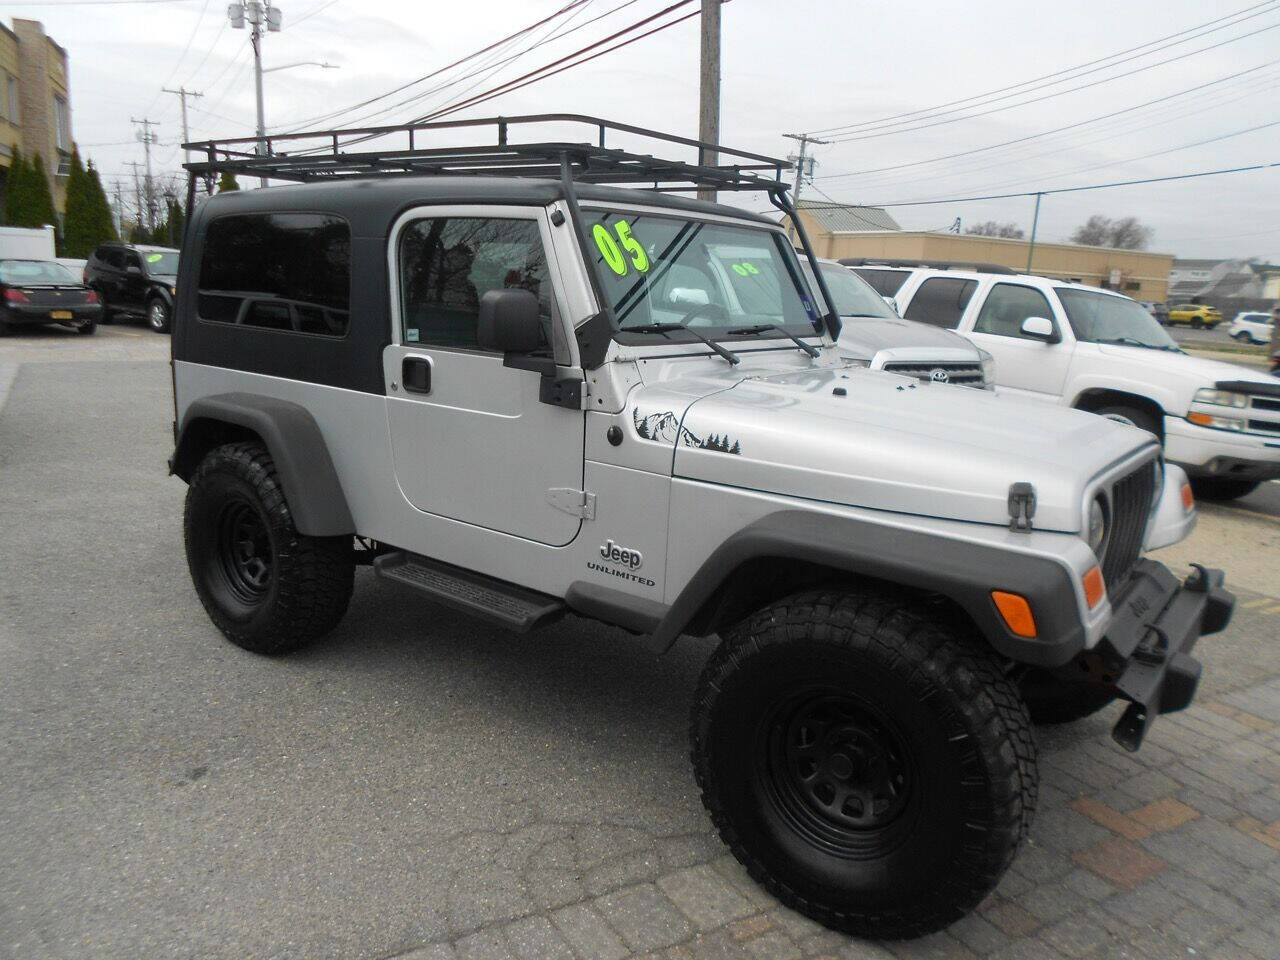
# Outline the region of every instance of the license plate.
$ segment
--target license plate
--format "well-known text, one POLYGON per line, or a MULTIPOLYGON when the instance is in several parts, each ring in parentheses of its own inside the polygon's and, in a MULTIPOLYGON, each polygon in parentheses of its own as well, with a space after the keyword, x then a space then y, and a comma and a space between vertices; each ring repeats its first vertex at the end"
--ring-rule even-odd
POLYGON ((69 320, 73 318, 73 314, 72 311, 64 310, 51 311, 50 315, 51 319, 58 320, 69 320))

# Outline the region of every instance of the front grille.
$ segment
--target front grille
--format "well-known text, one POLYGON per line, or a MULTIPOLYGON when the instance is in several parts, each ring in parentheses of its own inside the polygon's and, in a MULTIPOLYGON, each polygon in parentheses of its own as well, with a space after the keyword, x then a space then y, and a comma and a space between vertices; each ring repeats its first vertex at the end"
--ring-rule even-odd
POLYGON ((924 382, 934 382, 934 371, 940 370, 945 372, 947 376, 945 382, 962 385, 982 387, 983 381, 981 365, 965 362, 939 362, 899 361, 885 363, 883 367, 885 371, 917 379, 924 382))
POLYGON ((1276 433, 1280 433, 1280 421, 1269 421, 1250 419, 1248 422, 1248 429, 1254 431, 1276 433))
POLYGON ((1251 406, 1256 409, 1280 412, 1280 400, 1256 396, 1251 397, 1251 406))
POLYGON ((1114 484, 1111 494, 1111 527, 1108 543, 1102 565, 1102 571, 1109 595, 1126 585, 1130 573, 1140 554, 1154 496, 1156 481, 1153 463, 1148 461, 1114 484))

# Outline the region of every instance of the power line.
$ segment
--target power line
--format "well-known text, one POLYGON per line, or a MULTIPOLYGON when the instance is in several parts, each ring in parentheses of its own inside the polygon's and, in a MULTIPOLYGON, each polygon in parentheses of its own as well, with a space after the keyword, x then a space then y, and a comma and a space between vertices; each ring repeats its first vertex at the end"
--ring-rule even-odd
POLYGON ((1120 181, 1081 186, 979 196, 938 199, 895 201, 858 204, 859 206, 884 208, 891 207, 937 205, 947 203, 973 202, 1050 195, 1119 187, 1185 180, 1254 171, 1280 167, 1280 161, 1185 174, 1120 181))
MULTIPOLYGON (((1105 69, 1159 51, 1154 50, 1114 63, 1106 63, 1129 54, 1182 37, 1177 43, 1187 42, 1198 37, 1187 37, 1183 36, 1209 27, 1215 27, 1198 36, 1203 36, 1221 29, 1225 29, 1270 11, 1261 8, 1274 8, 1276 0, 1266 0, 1266 2, 1223 16, 1113 54, 1028 80, 998 88, 994 90, 937 105, 873 120, 821 129, 813 132, 821 134, 847 133, 868 128, 877 129, 884 126, 900 125, 894 121, 908 122, 908 118, 928 119, 921 114, 945 115, 940 112, 964 104, 977 105, 973 101, 998 102, 988 99, 998 94, 1013 91, 1059 77, 1065 78, 1046 85, 1051 86, 1087 75, 1084 69, 1101 64, 1097 69, 1105 69), (1066 77, 1067 74, 1076 74, 1076 77, 1066 77), (1228 20, 1235 21, 1231 23, 1223 23, 1228 20), (1252 16, 1243 17, 1244 13, 1252 16), (1236 20, 1237 16, 1244 19, 1236 20)), ((1019 94, 1008 94, 1013 97, 1019 94)))
POLYGON ((1280 27, 1280 21, 1268 26, 1185 53, 1141 67, 1074 87, 983 111, 949 119, 943 119, 890 131, 872 132, 836 138, 835 142, 840 143, 854 142, 922 130, 966 120, 974 119, 1040 102, 1101 85, 1218 48, 1280 27))
POLYGON ((339 2, 339 0, 326 0, 316 7, 304 14, 294 20, 286 29, 290 29, 295 27, 320 13, 339 2))
POLYGON ((156 94, 144 113, 151 110, 174 77, 184 61, 199 30, 209 6, 210 0, 204 0, 195 24, 181 52, 170 73, 161 84, 161 91, 156 94))
POLYGON ((1259 71, 1280 62, 1276 59, 1239 72, 1207 82, 1161 97, 1105 114, 1037 133, 990 145, 923 160, 842 174, 827 175, 819 179, 831 180, 920 166, 971 155, 1024 142, 1088 125, 1136 111, 1152 105, 1164 102, 1240 77, 1259 71))

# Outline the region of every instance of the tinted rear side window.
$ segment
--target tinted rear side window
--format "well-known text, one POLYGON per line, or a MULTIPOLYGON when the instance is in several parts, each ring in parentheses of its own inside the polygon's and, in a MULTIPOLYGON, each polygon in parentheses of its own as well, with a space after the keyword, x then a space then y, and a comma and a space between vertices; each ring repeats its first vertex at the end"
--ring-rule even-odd
POLYGON ((882 270, 867 268, 857 267, 853 270, 882 296, 894 296, 910 274, 910 271, 882 270))
POLYGON ((939 278, 935 277, 924 281, 914 295, 905 314, 905 319, 913 320, 951 329, 956 327, 977 285, 976 280, 956 278, 939 278))
POLYGON ((350 229, 347 221, 334 215, 303 213, 274 213, 224 216, 211 222, 206 233, 199 277, 198 313, 201 320, 331 337, 346 336, 349 318, 351 263, 350 229))

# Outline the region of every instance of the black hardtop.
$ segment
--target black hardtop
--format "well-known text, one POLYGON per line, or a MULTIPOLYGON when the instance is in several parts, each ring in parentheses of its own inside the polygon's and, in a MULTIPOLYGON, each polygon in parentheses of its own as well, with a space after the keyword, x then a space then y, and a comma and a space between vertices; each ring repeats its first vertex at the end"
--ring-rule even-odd
POLYGON ((152 252, 181 253, 179 249, 171 247, 145 244, 137 244, 119 240, 102 242, 94 251, 94 255, 103 248, 114 248, 132 250, 145 253, 152 252))
MULTIPOLYGON (((275 212, 320 212, 337 214, 349 221, 356 236, 383 236, 401 213, 416 206, 453 204, 546 206, 565 197, 560 181, 526 178, 474 176, 409 176, 389 177, 352 177, 270 187, 266 189, 229 191, 210 196, 199 208, 203 220, 224 215, 275 212)), ((580 203, 587 205, 600 203, 622 206, 640 205, 669 210, 674 214, 713 214, 773 227, 776 222, 742 208, 643 189, 580 184, 574 189, 580 203)))

